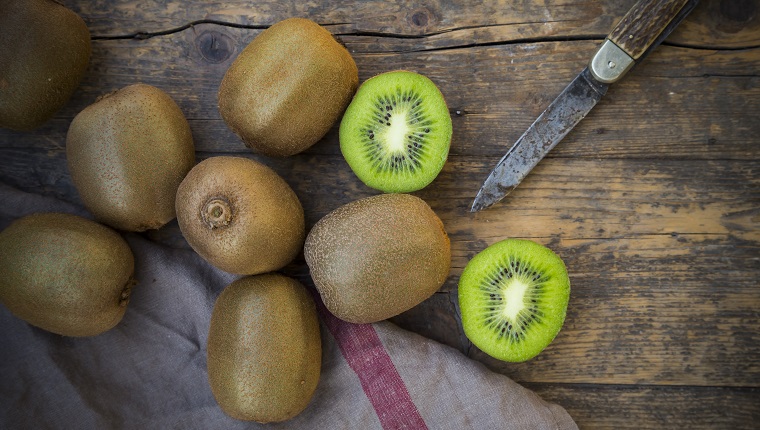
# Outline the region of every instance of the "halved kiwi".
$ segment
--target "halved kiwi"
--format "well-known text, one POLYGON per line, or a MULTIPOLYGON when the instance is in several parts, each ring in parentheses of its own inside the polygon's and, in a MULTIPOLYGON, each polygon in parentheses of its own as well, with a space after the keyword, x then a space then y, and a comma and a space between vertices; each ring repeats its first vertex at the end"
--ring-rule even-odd
POLYGON ((410 71, 394 71, 377 75, 362 84, 345 113, 341 122, 339 134, 341 152, 358 178, 368 186, 389 193, 406 193, 422 189, 433 181, 441 171, 447 159, 452 135, 452 122, 443 96, 435 84, 425 76, 410 71))
POLYGON ((490 246, 475 256, 466 266, 460 278, 458 295, 465 334, 477 347, 492 357, 508 362, 522 362, 535 357, 549 345, 559 332, 564 322, 570 293, 570 284, 566 266, 560 257, 548 248, 533 241, 520 239, 506 239, 490 246))

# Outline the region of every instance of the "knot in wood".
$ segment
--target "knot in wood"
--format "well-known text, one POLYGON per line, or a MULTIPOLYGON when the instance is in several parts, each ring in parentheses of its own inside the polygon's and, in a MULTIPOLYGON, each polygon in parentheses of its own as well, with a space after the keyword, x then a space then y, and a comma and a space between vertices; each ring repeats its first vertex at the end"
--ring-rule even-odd
POLYGON ((196 40, 196 46, 202 57, 206 61, 213 64, 222 63, 231 57, 234 49, 234 43, 231 37, 223 33, 216 31, 207 31, 200 34, 196 40))
POLYGON ((435 25, 438 20, 435 10, 432 10, 428 7, 421 7, 408 11, 406 17, 406 22, 413 30, 415 32, 419 34, 424 34, 430 27, 435 25))
POLYGON ((413 25, 419 27, 423 27, 427 26, 428 22, 428 14, 424 11, 417 11, 412 15, 410 20, 413 25))

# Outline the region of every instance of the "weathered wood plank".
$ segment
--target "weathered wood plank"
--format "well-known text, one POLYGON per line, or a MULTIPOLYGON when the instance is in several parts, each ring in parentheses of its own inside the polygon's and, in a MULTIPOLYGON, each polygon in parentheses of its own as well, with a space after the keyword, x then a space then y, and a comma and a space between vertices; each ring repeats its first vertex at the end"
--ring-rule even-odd
MULTIPOLYGON (((449 160, 439 177, 428 187, 415 193, 426 200, 441 216, 448 229, 469 234, 468 239, 485 244, 504 236, 582 239, 613 239, 643 235, 706 234, 733 235, 743 240, 760 242, 760 232, 757 228, 760 199, 757 174, 758 160, 727 160, 697 161, 687 160, 545 159, 530 174, 517 189, 491 210, 470 214, 469 208, 472 198, 497 159, 475 159, 464 157, 449 160)), ((378 193, 359 182, 340 155, 322 156, 305 154, 284 159, 271 159, 250 154, 239 154, 258 159, 272 167, 286 179, 301 198, 307 211, 307 223, 313 223, 331 210, 354 199, 378 193)), ((4 162, 0 168, 0 179, 25 190, 47 190, 54 195, 70 201, 77 201, 76 191, 69 185, 64 149, 47 150, 3 149, 4 162)), ((199 154, 199 160, 215 154, 199 154)))
MULTIPOLYGON (((536 1, 504 2, 431 1, 419 6, 375 0, 339 3, 288 3, 244 0, 208 2, 170 2, 155 0, 137 2, 133 0, 82 2, 66 0, 65 4, 82 15, 95 37, 106 37, 154 34, 181 27, 199 20, 219 21, 254 27, 263 27, 292 16, 307 17, 329 28, 333 33, 345 35, 358 34, 379 36, 374 45, 387 52, 393 42, 392 38, 424 38, 428 49, 479 44, 509 43, 537 39, 600 38, 607 34, 635 2, 634 0, 600 1, 589 0, 540 2, 536 1)), ((669 39, 670 43, 730 48, 760 45, 760 12, 756 3, 746 1, 731 5, 719 0, 703 0, 693 14, 669 39)))
MULTIPOLYGON (((450 297, 435 297, 396 320, 401 327, 416 328, 419 321, 429 321, 425 335, 465 351, 469 356, 519 381, 566 382, 608 384, 689 385, 706 386, 757 386, 760 381, 760 324, 757 310, 760 303, 757 280, 760 275, 760 246, 728 236, 716 235, 654 235, 607 240, 548 240, 544 238, 531 238, 551 247, 563 257, 570 270, 572 293, 565 326, 552 344, 536 358, 527 363, 504 363, 489 357, 457 336, 461 330, 460 324, 450 322, 440 312, 441 307, 458 313, 457 307, 446 302, 456 303, 456 284, 461 267, 457 267, 440 294, 450 292, 450 297)), ((456 242, 457 249, 475 245, 456 242)), ((464 264, 466 258, 454 260, 464 264)))
MULTIPOLYGON (((760 48, 741 51, 711 51, 664 47, 626 79, 612 87, 607 96, 549 156, 554 157, 744 159, 757 157, 756 136, 760 135, 760 125, 756 112, 760 112, 760 76, 747 75, 760 61, 760 48)), ((586 56, 595 46, 589 42, 553 42, 507 47, 486 47, 430 53, 356 56, 362 79, 393 68, 419 70, 438 83, 450 106, 454 122, 453 155, 500 156, 583 66, 586 56)), ((178 103, 191 121, 197 150, 212 152, 249 152, 220 119, 217 107, 216 89, 232 57, 221 63, 209 64, 197 47, 195 31, 204 31, 199 28, 173 35, 142 41, 95 41, 92 65, 81 88, 56 119, 30 134, 0 131, 0 147, 63 147, 69 120, 103 93, 137 82, 153 84, 167 91, 178 103), (170 64, 164 58, 174 58, 170 64)), ((334 131, 308 152, 314 154, 338 154, 337 135, 334 131)), ((243 37, 242 30, 237 30, 235 37, 243 37)))
POLYGON ((538 357, 530 363, 509 364, 493 360, 474 348, 469 352, 470 356, 518 380, 535 381, 622 384, 720 386, 757 386, 760 381, 760 323, 757 318, 758 294, 758 247, 753 245, 751 250, 743 249, 740 241, 727 237, 689 235, 672 238, 659 236, 587 243, 568 241, 552 247, 565 257, 571 272, 572 293, 566 324, 557 339, 538 357))
POLYGON ((760 391, 753 389, 718 388, 700 387, 597 386, 581 385, 527 384, 526 386, 548 399, 564 406, 582 429, 720 429, 743 430, 756 429, 760 416, 760 391))

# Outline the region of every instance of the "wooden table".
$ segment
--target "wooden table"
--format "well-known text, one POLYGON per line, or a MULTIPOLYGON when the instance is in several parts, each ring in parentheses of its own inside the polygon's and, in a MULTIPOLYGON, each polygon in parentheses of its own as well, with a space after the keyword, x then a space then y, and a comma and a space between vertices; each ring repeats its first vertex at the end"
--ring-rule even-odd
MULTIPOLYGON (((20 189, 80 202, 65 165, 65 135, 72 118, 99 95, 139 81, 162 88, 176 100, 190 121, 199 159, 223 153, 256 158, 275 168, 294 189, 304 205, 308 227, 338 205, 376 193, 357 180, 339 153, 336 128, 307 152, 282 160, 253 155, 219 118, 216 95, 222 76, 239 51, 264 28, 291 15, 312 18, 340 37, 356 59, 361 81, 386 70, 409 69, 425 74, 439 85, 450 106, 455 131, 448 163, 437 180, 418 194, 442 217, 452 241, 454 267, 444 288, 423 304, 393 319, 398 325, 449 345, 565 407, 582 428, 757 428, 760 422, 760 108, 760 2, 756 0, 705 0, 662 46, 611 91, 509 197, 494 208, 473 215, 467 210, 483 179, 505 151, 584 65, 597 45, 635 0, 520 1, 478 4, 463 1, 395 2, 382 1, 330 2, 128 0, 62 0, 84 18, 93 35, 93 56, 86 78, 68 105, 40 129, 25 134, 0 129, 0 181, 20 189), (566 324, 556 340, 539 357, 522 364, 497 363, 472 346, 462 332, 457 303, 457 280, 468 259, 488 245, 507 237, 529 238, 549 246, 566 260, 573 287, 566 324)), ((171 246, 186 246, 175 223, 146 235, 171 246)), ((286 270, 310 283, 302 257, 286 270)))

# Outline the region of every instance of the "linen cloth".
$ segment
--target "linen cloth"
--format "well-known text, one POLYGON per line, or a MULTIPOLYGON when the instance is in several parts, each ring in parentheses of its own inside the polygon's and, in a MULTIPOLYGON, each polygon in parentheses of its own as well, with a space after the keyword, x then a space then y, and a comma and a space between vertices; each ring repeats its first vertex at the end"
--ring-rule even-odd
MULTIPOLYGON (((317 298, 323 345, 322 373, 314 397, 305 411, 285 423, 260 424, 235 420, 225 415, 218 406, 208 386, 206 368, 206 342, 213 303, 223 288, 238 277, 215 269, 190 250, 165 247, 136 234, 124 234, 135 255, 137 282, 123 320, 112 330, 91 338, 71 338, 57 335, 35 328, 15 317, 0 304, 0 429, 17 429, 427 429, 578 429, 564 408, 545 401, 507 377, 491 371, 452 348, 404 330, 388 322, 360 325, 346 323, 332 316, 317 298)), ((84 209, 53 198, 30 194, 0 184, 0 230, 18 217, 35 212, 66 212, 92 218, 84 209)))

